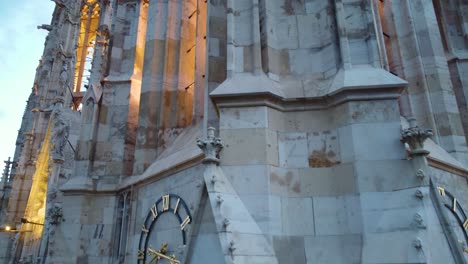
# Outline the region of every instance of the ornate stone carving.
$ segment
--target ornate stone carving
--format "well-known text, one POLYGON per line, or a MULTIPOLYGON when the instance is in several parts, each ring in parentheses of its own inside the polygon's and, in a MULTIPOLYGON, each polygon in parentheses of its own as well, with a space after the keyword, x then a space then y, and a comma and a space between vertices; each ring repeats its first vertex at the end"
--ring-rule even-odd
POLYGON ((51 31, 53 28, 53 26, 45 24, 41 24, 43 25, 39 25, 38 24, 37 29, 43 29, 49 31, 51 31))
POLYGON ((205 163, 212 163, 219 164, 219 154, 223 147, 223 144, 221 139, 215 137, 215 128, 209 126, 208 131, 207 139, 203 140, 199 139, 197 140, 197 144, 200 149, 202 149, 205 155, 205 159, 202 161, 205 163))
POLYGON ((427 129, 425 130, 420 128, 412 122, 411 122, 409 128, 405 129, 401 132, 401 141, 408 144, 410 148, 410 153, 412 156, 415 155, 423 155, 425 156, 429 154, 429 151, 425 150, 424 147, 424 141, 428 138, 430 138, 433 134, 433 133, 431 129, 427 129))
POLYGON ((68 121, 64 119, 63 114, 60 108, 55 108, 52 113, 52 117, 51 143, 51 155, 54 161, 63 161, 63 150, 68 140, 69 132, 69 126, 68 121))
POLYGON ((65 14, 65 21, 68 22, 73 25, 78 25, 80 22, 80 18, 72 15, 70 11, 71 10, 67 10, 67 12, 65 14))
POLYGON ((61 206, 57 204, 56 204, 49 208, 49 209, 47 213, 47 217, 51 225, 57 225, 64 221, 63 216, 63 210, 61 206))
POLYGON ((58 43, 57 43, 55 48, 56 56, 58 57, 67 58, 71 58, 74 56, 68 52, 67 52, 64 46, 65 45, 63 41, 62 41, 58 43))
POLYGON ((55 2, 56 5, 62 8, 65 8, 63 7, 67 8, 68 6, 68 0, 50 0, 54 2, 55 2))
POLYGON ((421 229, 425 229, 426 227, 425 222, 424 224, 424 220, 420 213, 416 213, 414 216, 414 221, 416 225, 417 228, 421 229))
POLYGON ((60 87, 62 88, 62 92, 61 90, 62 96, 66 91, 70 90, 71 93, 71 91, 69 83, 69 79, 70 59, 65 59, 62 64, 62 67, 59 79, 60 87))
POLYGON ((413 245, 417 250, 421 250, 422 248, 422 242, 420 238, 417 238, 413 240, 413 245))
POLYGON ((419 169, 416 173, 416 177, 420 180, 422 181, 425 177, 425 174, 423 170, 421 169, 419 169))
POLYGON ((109 33, 110 35, 109 27, 106 25, 100 25, 97 30, 97 35, 98 37, 96 43, 101 45, 105 45, 105 47, 108 43, 109 33))
POLYGON ((423 199, 424 197, 424 195, 421 190, 418 189, 417 191, 416 189, 415 196, 416 197, 419 199, 423 199))

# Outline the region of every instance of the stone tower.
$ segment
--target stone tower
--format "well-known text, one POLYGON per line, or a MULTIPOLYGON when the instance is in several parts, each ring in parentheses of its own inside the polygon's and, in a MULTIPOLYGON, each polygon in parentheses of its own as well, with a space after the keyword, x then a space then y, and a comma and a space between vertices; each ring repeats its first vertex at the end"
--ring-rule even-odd
POLYGON ((327 263, 468 263, 468 169, 467 140, 468 130, 468 4, 458 0, 53 0, 57 4, 50 25, 39 26, 49 32, 23 119, 13 160, 8 163, 0 188, 0 263, 153 263, 190 264, 213 263, 286 264, 327 263))

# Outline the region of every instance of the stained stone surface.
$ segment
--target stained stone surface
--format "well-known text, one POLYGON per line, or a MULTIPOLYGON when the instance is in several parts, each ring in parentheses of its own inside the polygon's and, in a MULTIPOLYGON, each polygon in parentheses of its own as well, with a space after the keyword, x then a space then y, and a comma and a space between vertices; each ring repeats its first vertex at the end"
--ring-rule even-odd
POLYGON ((391 0, 209 0, 158 0, 98 1, 97 32, 87 32, 92 36, 89 67, 80 72, 77 62, 82 56, 76 50, 86 33, 87 7, 80 1, 54 0, 56 7, 51 23, 41 28, 50 29, 21 125, 13 158, 18 165, 7 169, 12 180, 0 183, 0 229, 8 225, 23 232, 13 233, 0 232, 0 263, 143 263, 141 257, 145 255, 147 263, 159 253, 187 264, 215 263, 250 264, 466 263, 468 242, 463 240, 468 201, 467 180, 468 86, 467 41, 468 27, 467 4, 457 0, 391 0), (48 131, 54 106, 61 108, 70 131, 63 149, 63 159, 44 161, 48 131), (417 152, 401 132, 411 128, 418 132, 432 129, 433 137, 425 140, 417 133, 407 133, 430 153, 417 152), (74 73, 89 78, 87 90, 76 91, 74 73), (454 195, 461 207, 445 206, 443 189, 454 195), (61 207, 63 222, 51 223, 51 207, 61 207), (21 218, 37 221, 45 225, 21 224, 21 218), (64 98, 64 105, 53 105, 58 95, 64 98))

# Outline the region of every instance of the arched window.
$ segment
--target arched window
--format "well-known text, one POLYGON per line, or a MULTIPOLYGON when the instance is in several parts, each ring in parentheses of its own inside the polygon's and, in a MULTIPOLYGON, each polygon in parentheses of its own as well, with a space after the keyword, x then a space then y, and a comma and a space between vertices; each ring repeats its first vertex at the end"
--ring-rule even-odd
MULTIPOLYGON (((98 0, 86 0, 81 10, 80 29, 78 40, 78 45, 76 53, 76 60, 74 82, 74 92, 77 93, 83 92, 87 87, 89 80, 91 68, 91 63, 93 58, 96 40, 97 31, 99 24, 100 8, 98 0)), ((75 102, 76 106, 80 102, 75 102)))

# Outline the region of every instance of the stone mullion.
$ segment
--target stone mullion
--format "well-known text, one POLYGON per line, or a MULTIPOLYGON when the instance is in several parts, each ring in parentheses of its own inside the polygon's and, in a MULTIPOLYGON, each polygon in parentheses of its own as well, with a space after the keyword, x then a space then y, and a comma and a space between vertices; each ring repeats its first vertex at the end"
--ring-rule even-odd
POLYGON ((183 61, 182 50, 182 35, 184 23, 183 24, 183 16, 187 15, 183 11, 184 3, 192 2, 190 1, 173 0, 175 1, 169 1, 168 11, 167 34, 165 52, 164 72, 161 99, 161 110, 158 125, 158 130, 162 132, 167 129, 177 127, 178 105, 180 105, 178 95, 181 83, 179 81, 179 77, 180 71, 179 66, 188 62, 183 61))
POLYGON ((395 24, 395 37, 397 42, 394 46, 399 48, 398 52, 401 58, 401 67, 402 75, 401 77, 408 81, 409 84, 407 90, 413 116, 417 119, 420 124, 426 127, 434 128, 434 139, 437 140, 438 136, 438 132, 436 128, 429 97, 426 83, 422 59, 419 53, 419 48, 416 43, 418 42, 414 26, 406 26, 414 24, 409 6, 402 1, 397 2, 391 2, 392 13, 399 16, 395 17, 393 21, 395 24), (413 44, 410 49, 403 44, 407 42, 413 44), (414 101, 415 95, 420 99, 418 101, 414 101), (405 58, 411 58, 411 56, 415 57, 411 61, 405 58), (419 86, 415 87, 416 83, 419 83, 419 86), (415 52, 417 54, 411 54, 415 52))
POLYGON ((161 94, 163 85, 164 67, 166 46, 167 14, 168 4, 155 0, 150 0, 148 14, 157 14, 150 17, 147 22, 146 41, 143 69, 142 83, 138 119, 137 137, 135 155, 134 174, 140 174, 155 160, 157 143, 159 116, 161 112, 161 94))
POLYGON ((114 20, 114 27, 112 49, 110 61, 110 80, 114 80, 118 75, 123 76, 118 79, 129 78, 135 78, 134 73, 141 79, 141 63, 137 63, 137 55, 141 56, 144 54, 138 54, 138 49, 142 49, 140 51, 144 51, 144 47, 139 46, 138 40, 145 37, 145 33, 147 12, 147 5, 136 0, 132 2, 127 2, 117 5, 116 16, 114 20))
POLYGON ((468 37, 468 3, 464 0, 457 0, 457 4, 458 6, 457 11, 459 16, 461 20, 461 24, 460 26, 462 30, 463 36, 464 38, 468 37))
POLYGON ((446 52, 450 53, 450 56, 455 56, 455 54, 453 42, 449 34, 448 35, 448 30, 447 26, 449 21, 448 22, 446 14, 447 10, 447 7, 445 6, 446 2, 446 0, 442 1, 438 0, 433 1, 435 2, 434 8, 436 12, 436 16, 438 16, 438 20, 440 20, 440 29, 441 37, 445 43, 444 47, 446 52))
POLYGON ((379 42, 377 36, 381 28, 379 20, 376 17, 374 13, 374 4, 370 1, 356 1, 349 3, 345 3, 341 0, 335 0, 335 5, 337 22, 341 53, 344 69, 349 69, 356 64, 367 64, 377 68, 383 68, 385 64, 384 53, 383 55, 379 49, 379 42), (360 52, 368 55, 367 62, 357 55, 356 44, 352 45, 353 42, 358 42, 362 43, 360 52), (355 18, 355 16, 363 16, 359 19, 355 18), (348 15, 352 13, 354 15, 348 15))
POLYGON ((260 60, 257 58, 261 55, 259 48, 260 48, 259 21, 254 21, 259 19, 258 10, 258 0, 228 0, 228 10, 230 10, 227 15, 227 47, 228 51, 227 62, 227 72, 229 77, 230 77, 238 73, 253 73, 255 69, 261 69, 258 64, 260 60), (240 30, 241 25, 248 25, 250 26, 245 26, 240 30))
POLYGON ((83 42, 83 46, 81 54, 79 54, 81 63, 80 62, 79 68, 79 72, 78 79, 76 83, 76 87, 74 87, 74 92, 80 92, 80 87, 83 80, 83 73, 86 62, 85 64, 86 57, 87 47, 89 33, 89 29, 91 25, 91 20, 93 9, 90 5, 88 10, 86 23, 85 30, 85 34, 83 42))
POLYGON ((346 23, 345 19, 344 6, 342 0, 335 0, 336 19, 337 23, 339 40, 340 45, 341 58, 344 69, 350 69, 352 66, 351 57, 350 53, 349 40, 347 34, 346 23))
POLYGON ((176 77, 178 80, 178 85, 176 88, 176 105, 173 106, 176 113, 176 118, 174 118, 173 126, 180 128, 182 128, 190 124, 193 118, 194 96, 194 91, 199 88, 195 84, 196 51, 198 44, 196 38, 196 25, 199 14, 198 7, 196 1, 191 0, 189 1, 184 1, 185 8, 183 8, 186 12, 183 13, 181 19, 181 30, 179 56, 179 60, 183 63, 179 63, 178 76, 176 77))
POLYGON ((367 15, 369 39, 367 41, 367 45, 369 50, 370 60, 370 64, 376 67, 384 68, 386 59, 386 55, 385 52, 382 52, 381 46, 383 38, 381 29, 381 25, 379 17, 375 15, 374 10, 375 4, 374 6, 374 1, 366 1, 365 4, 367 9, 366 11, 367 15))
MULTIPOLYGON (((95 50, 93 56, 93 60, 90 78, 89 87, 84 96, 82 101, 83 105, 81 124, 82 129, 80 131, 79 140, 77 146, 77 151, 75 167, 75 175, 81 177, 88 177, 91 172, 93 155, 95 150, 95 142, 98 130, 99 114, 101 107, 102 106, 98 103, 102 94, 101 82, 104 77, 104 70, 106 67, 107 62, 108 36, 109 34, 107 25, 103 23, 105 15, 103 14, 113 11, 107 6, 101 6, 100 20, 100 26, 98 26, 98 35, 96 38, 95 50)), ((93 8, 90 8, 90 13, 88 13, 88 21, 90 22, 93 8)), ((90 25, 88 23, 86 31, 86 35, 88 33, 90 25)), ((85 65, 84 59, 80 65, 80 66, 80 67, 85 65)), ((87 50, 85 44, 83 47, 83 51, 87 50)), ((75 87, 77 90, 79 87, 75 87)))
POLYGON ((207 84, 207 78, 204 77, 207 75, 206 69, 207 69, 206 65, 208 61, 207 46, 207 19, 208 21, 207 7, 208 3, 203 0, 197 0, 197 9, 196 36, 195 43, 196 41, 195 54, 195 69, 193 97, 193 114, 192 123, 198 123, 204 115, 203 113, 204 105, 209 101, 205 96, 205 89, 208 89, 207 84))
MULTIPOLYGON (((386 52, 387 70, 398 76, 403 79, 405 79, 404 64, 402 60, 397 30, 395 26, 395 21, 392 8, 391 3, 387 1, 381 2, 378 0, 374 0, 380 3, 380 18, 381 23, 382 35, 384 31, 388 36, 388 40, 383 42, 386 46, 383 46, 384 52, 386 52)), ((402 116, 408 117, 413 116, 413 112, 407 88, 402 93, 399 100, 400 111, 402 116)))
MULTIPOLYGON (((467 107, 468 89, 463 89, 468 84, 464 75, 463 70, 464 66, 467 62, 467 58, 460 55, 456 47, 456 43, 465 43, 464 32, 464 27, 463 6, 464 4, 456 0, 448 2, 446 1, 436 0, 434 6, 441 30, 442 38, 443 38, 446 50, 450 54, 447 60, 451 79, 462 121, 465 137, 466 139, 468 135, 468 111, 467 107), (458 36, 449 35, 450 27, 459 27, 459 32, 458 36), (456 16, 459 23, 455 24, 448 17, 456 16)), ((466 47, 466 43, 462 46, 466 47)))
POLYGON ((375 22, 374 24, 377 42, 378 49, 380 60, 380 66, 386 70, 390 70, 389 67, 388 57, 386 51, 384 35, 383 36, 384 30, 384 24, 386 24, 386 21, 382 22, 382 19, 380 13, 378 1, 380 0, 371 0, 370 7, 372 11, 372 15, 375 22))
POLYGON ((463 160, 466 160, 461 153, 466 152, 465 148, 466 144, 463 131, 459 112, 456 107, 456 100, 453 94, 453 87, 450 79, 450 75, 443 48, 441 37, 439 33, 433 5, 424 1, 416 0, 418 1, 406 2, 414 27, 418 55, 421 60, 422 75, 425 85, 424 89, 427 94, 429 111, 423 111, 429 113, 433 116, 437 138, 435 138, 444 149, 463 160))
MULTIPOLYGON (((131 175, 131 171, 127 167, 132 166, 134 147, 134 132, 136 125, 136 115, 138 108, 138 104, 141 82, 139 79, 135 80, 116 80, 111 70, 111 75, 105 81, 104 86, 107 92, 102 104, 96 104, 100 100, 93 97, 96 95, 91 89, 86 93, 92 97, 85 96, 85 106, 83 110, 82 127, 78 151, 78 158, 76 171, 78 175, 89 175, 94 165, 94 161, 98 162, 96 166, 102 166, 103 164, 101 155, 94 153, 100 148, 110 148, 106 146, 106 142, 111 141, 113 150, 121 149, 122 155, 116 155, 110 160, 106 160, 107 164, 104 174, 108 175, 117 173, 125 175, 131 175), (123 140, 118 140, 115 138, 109 138, 108 129, 115 128, 111 116, 116 115, 116 111, 122 111, 122 105, 128 104, 128 109, 127 124, 125 136, 123 140), (113 94, 124 92, 125 88, 131 97, 117 97, 113 94), (102 116, 99 115, 102 109, 104 111, 102 116), (119 168, 117 164, 124 164, 119 168), (110 93, 112 90, 116 93, 110 93)), ((91 81, 92 86, 100 87, 103 80, 105 71, 107 67, 107 48, 108 42, 107 35, 109 34, 107 26, 101 26, 98 36, 93 66, 91 81)), ((137 26, 132 27, 133 31, 126 34, 122 34, 122 39, 128 36, 130 44, 135 50, 137 38, 137 32, 136 28, 139 27, 139 17, 128 13, 140 6, 136 2, 132 3, 126 3, 118 7, 117 11, 124 10, 120 17, 130 17, 137 26)), ((134 71, 134 63, 132 62, 130 69, 122 69, 120 62, 116 72, 127 71, 126 77, 129 79, 134 71)), ((105 10, 102 21, 106 21, 107 14, 113 11, 110 8, 105 10)), ((136 51, 133 51, 128 61, 135 61, 135 57, 136 51)), ((112 58, 112 64, 122 58, 112 58)), ((123 47, 117 43, 112 49, 123 47)), ((124 52, 114 52, 121 55, 124 52)), ((97 92, 102 91, 101 87, 97 92)), ((114 35, 114 39, 118 37, 114 35)))
POLYGON ((203 131, 207 131, 208 124, 215 127, 218 123, 218 116, 216 108, 213 102, 210 98, 209 93, 217 87, 226 79, 227 73, 227 24, 227 8, 222 1, 217 2, 198 0, 206 4, 206 56, 205 54, 206 60, 205 70, 206 74, 204 80, 205 88, 200 97, 203 97, 204 101, 203 110, 203 131))
MULTIPOLYGON (((129 41, 133 51, 132 61, 133 59, 131 83, 129 95, 129 104, 127 122, 127 132, 125 135, 125 140, 123 160, 124 163, 123 168, 123 175, 131 175, 133 171, 134 160, 134 156, 136 141, 135 137, 138 125, 138 116, 142 82, 143 60, 145 49, 144 40, 145 42, 148 10, 148 3, 144 1, 142 1, 137 5, 138 11, 138 20, 132 28, 131 36, 129 41)), ((126 48, 126 42, 124 42, 124 48, 126 48)))
MULTIPOLYGON (((133 110, 132 99, 127 96, 117 96, 117 94, 130 94, 135 89, 134 93, 139 93, 139 79, 136 84, 129 80, 133 72, 134 60, 134 51, 129 53, 130 57, 128 60, 132 62, 128 70, 119 67, 118 72, 127 71, 126 79, 118 80, 112 74, 104 79, 106 72, 108 61, 107 51, 109 43, 109 27, 106 23, 99 27, 97 36, 96 47, 93 60, 93 65, 90 84, 93 88, 91 92, 95 100, 88 105, 91 107, 91 112, 84 114, 83 122, 90 122, 86 125, 91 126, 88 140, 82 141, 85 151, 79 151, 80 154, 84 154, 86 161, 81 170, 88 174, 92 171, 93 176, 106 176, 127 175, 132 173, 124 173, 125 169, 128 164, 127 159, 131 162, 131 156, 127 152, 133 153, 133 144, 127 144, 135 141, 128 138, 132 138, 131 127, 132 123, 129 119, 133 110), (109 130, 117 130, 125 135, 124 137, 119 136, 120 134, 109 135, 109 130), (126 126, 122 129, 119 125, 126 118, 126 126), (112 157, 105 157, 106 153, 115 152, 112 157), (101 96, 103 96, 102 103, 98 104, 101 96), (86 121, 85 118, 92 116, 91 120, 86 121), (121 116, 127 114, 122 119, 121 116), (116 117, 119 121, 115 121, 116 117)), ((135 15, 137 7, 139 6, 137 2, 127 2, 117 7, 117 11, 124 10, 123 17, 130 17, 132 23, 138 25, 139 18, 135 15)), ((129 37, 130 41, 129 45, 135 48, 136 38, 136 30, 119 35, 121 38, 129 37)), ((113 11, 108 4, 108 8, 104 9, 100 21, 111 23, 108 18, 113 11)), ((118 42, 112 48, 122 48, 118 42)), ((122 58, 112 58, 113 63, 122 58)), ((123 52, 114 52, 123 56, 123 52)), ((122 29, 113 30, 121 32, 122 29)), ((115 40, 119 36, 114 36, 115 40)))

